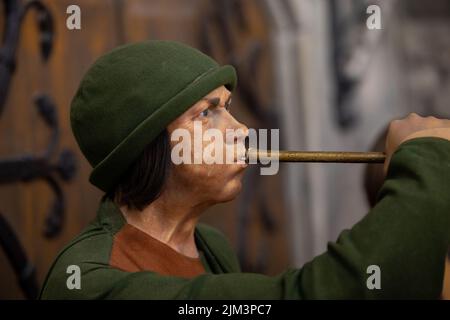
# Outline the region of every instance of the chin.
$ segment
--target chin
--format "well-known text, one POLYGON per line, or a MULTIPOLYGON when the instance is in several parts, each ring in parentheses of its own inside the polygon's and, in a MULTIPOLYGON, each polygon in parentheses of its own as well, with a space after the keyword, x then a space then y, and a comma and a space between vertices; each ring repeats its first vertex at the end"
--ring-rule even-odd
POLYGON ((234 180, 230 182, 220 190, 220 198, 219 202, 226 202, 234 200, 239 194, 242 188, 242 184, 240 180, 241 179, 234 179, 234 180))

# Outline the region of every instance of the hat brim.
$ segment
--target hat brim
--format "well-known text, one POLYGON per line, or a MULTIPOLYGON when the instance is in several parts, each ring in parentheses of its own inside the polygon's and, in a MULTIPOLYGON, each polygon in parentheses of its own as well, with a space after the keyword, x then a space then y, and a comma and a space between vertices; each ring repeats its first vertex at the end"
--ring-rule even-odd
POLYGON ((201 75, 142 122, 93 169, 89 181, 94 185, 106 192, 115 187, 126 170, 138 157, 147 145, 165 129, 169 124, 202 98, 215 89, 223 85, 227 87, 231 92, 236 86, 237 78, 235 69, 229 65, 223 66, 211 69, 201 75))

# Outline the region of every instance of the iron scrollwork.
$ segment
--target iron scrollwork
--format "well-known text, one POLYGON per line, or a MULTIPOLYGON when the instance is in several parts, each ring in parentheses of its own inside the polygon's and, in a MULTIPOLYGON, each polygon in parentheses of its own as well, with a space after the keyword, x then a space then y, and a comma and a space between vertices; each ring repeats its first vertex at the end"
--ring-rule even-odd
MULTIPOLYGON (((66 148, 61 151, 56 162, 52 160, 55 156, 59 138, 59 125, 57 119, 57 109, 49 95, 41 93, 35 96, 34 103, 39 115, 51 132, 50 140, 46 149, 40 155, 26 154, 0 159, 0 184, 8 184, 18 182, 31 182, 39 179, 46 181, 55 195, 55 199, 51 208, 48 212, 43 233, 45 237, 52 238, 59 234, 63 225, 65 205, 65 198, 57 177, 64 181, 71 181, 76 171, 76 163, 74 153, 66 148)), ((3 0, 3 7, 5 19, 3 40, 0 50, 0 116, 3 110, 8 96, 10 81, 16 67, 16 55, 20 34, 20 28, 27 13, 31 10, 37 11, 38 23, 40 52, 44 63, 48 61, 52 51, 53 43, 53 21, 51 13, 45 5, 39 1, 29 1, 24 4, 17 0, 3 0)), ((34 267, 27 257, 17 235, 11 226, 1 214, 0 216, 0 244, 3 248, 18 277, 20 286, 26 298, 33 299, 37 297, 38 287, 34 267)))

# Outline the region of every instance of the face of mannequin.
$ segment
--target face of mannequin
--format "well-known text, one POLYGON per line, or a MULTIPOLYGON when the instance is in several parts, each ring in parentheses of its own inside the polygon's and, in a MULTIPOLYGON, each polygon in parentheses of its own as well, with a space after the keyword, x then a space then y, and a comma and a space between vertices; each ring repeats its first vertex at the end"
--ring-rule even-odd
MULTIPOLYGON (((202 153, 215 142, 224 156, 229 150, 234 150, 235 160, 241 157, 245 138, 248 132, 248 128, 239 122, 230 114, 229 109, 231 102, 231 93, 223 85, 211 92, 195 104, 168 126, 167 130, 170 137, 178 129, 182 129, 189 133, 191 146, 200 145, 201 149, 191 148, 189 158, 198 160, 191 163, 172 164, 165 190, 175 190, 180 193, 189 194, 191 198, 199 202, 212 204, 231 200, 237 196, 241 189, 241 182, 246 164, 242 163, 226 163, 225 158, 222 163, 205 163, 202 153), (213 139, 206 141, 196 135, 193 128, 201 128, 203 133, 211 129, 220 132, 223 140, 219 143, 213 139), (228 129, 238 133, 232 141, 226 139, 228 129), (200 138, 202 141, 193 141, 200 138)), ((176 145, 178 141, 171 141, 171 149, 176 145)))

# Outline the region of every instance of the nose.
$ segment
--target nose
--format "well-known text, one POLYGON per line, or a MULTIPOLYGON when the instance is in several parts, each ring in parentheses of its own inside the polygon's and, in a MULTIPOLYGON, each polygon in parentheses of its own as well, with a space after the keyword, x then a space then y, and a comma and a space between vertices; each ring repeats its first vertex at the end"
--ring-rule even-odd
POLYGON ((245 140, 249 133, 249 131, 248 127, 244 124, 240 122, 230 114, 229 115, 232 126, 230 126, 234 131, 235 129, 236 134, 235 138, 235 142, 240 142, 245 140))

